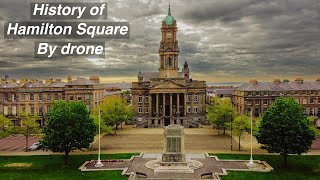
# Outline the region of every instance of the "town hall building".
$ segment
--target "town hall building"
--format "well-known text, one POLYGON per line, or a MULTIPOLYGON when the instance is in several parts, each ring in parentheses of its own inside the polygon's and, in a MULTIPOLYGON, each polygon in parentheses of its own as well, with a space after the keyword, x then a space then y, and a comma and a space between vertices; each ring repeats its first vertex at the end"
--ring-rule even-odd
POLYGON ((170 5, 169 6, 168 14, 162 22, 161 31, 161 40, 159 50, 159 68, 157 72, 139 72, 138 77, 138 82, 132 82, 132 101, 135 115, 134 122, 137 127, 160 127, 167 126, 171 124, 178 124, 187 127, 198 127, 202 123, 206 123, 205 116, 206 82, 194 80, 190 78, 189 69, 187 62, 185 62, 181 71, 179 65, 179 45, 176 37, 178 29, 176 21, 171 14, 170 5))

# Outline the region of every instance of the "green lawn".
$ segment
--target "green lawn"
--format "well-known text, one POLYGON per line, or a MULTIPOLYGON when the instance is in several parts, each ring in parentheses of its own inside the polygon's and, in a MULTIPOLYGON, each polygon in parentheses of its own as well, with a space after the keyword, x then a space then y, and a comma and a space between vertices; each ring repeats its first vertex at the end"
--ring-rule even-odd
MULTIPOLYGON (((0 156, 0 179, 4 178, 5 180, 14 179, 21 179, 25 180, 34 179, 78 179, 76 180, 85 179, 102 179, 123 180, 127 180, 127 177, 121 175, 121 171, 110 171, 88 172, 81 172, 78 168, 86 161, 94 159, 97 159, 97 155, 70 155, 69 160, 69 164, 66 166, 63 165, 63 155, 39 155, 37 156, 0 156), (28 167, 5 167, 5 165, 10 163, 32 163, 32 166, 28 167)), ((101 155, 101 159, 128 159, 134 154, 111 154, 109 155, 101 155)))
MULTIPOLYGON (((288 167, 286 168, 283 167, 283 161, 282 157, 275 155, 254 155, 252 159, 257 159, 266 161, 275 169, 271 172, 266 173, 256 172, 241 172, 229 171, 227 176, 222 177, 223 180, 236 179, 243 179, 248 180, 246 179, 271 180, 269 179, 276 180, 282 180, 286 179, 295 180, 305 180, 320 179, 320 155, 305 155, 301 156, 297 155, 289 156, 288 159, 288 167)), ((250 155, 223 154, 222 154, 216 154, 221 159, 235 159, 248 160, 250 157, 250 155)), ((209 154, 212 155, 214 154, 209 154)))
MULTIPOLYGON (((69 161, 69 165, 65 166, 63 164, 63 155, 39 155, 37 156, 0 156, 0 179, 21 179, 25 180, 32 179, 78 179, 98 179, 127 180, 127 177, 121 175, 121 171, 80 172, 78 169, 85 161, 89 160, 96 159, 98 155, 71 155, 69 161), (29 167, 5 167, 5 165, 11 163, 30 163, 33 165, 29 167)), ((224 176, 222 180, 235 179, 251 179, 258 180, 262 179, 271 180, 281 180, 288 179, 292 180, 299 179, 319 179, 320 175, 320 155, 296 156, 290 156, 288 159, 288 167, 286 168, 282 167, 282 159, 280 156, 272 155, 255 155, 254 159, 266 160, 267 162, 276 169, 269 173, 245 172, 229 172, 229 176, 224 176)), ((129 159, 133 154, 107 154, 100 157, 103 159, 129 159)), ((219 159, 249 159, 250 155, 222 154, 218 154, 219 159)))

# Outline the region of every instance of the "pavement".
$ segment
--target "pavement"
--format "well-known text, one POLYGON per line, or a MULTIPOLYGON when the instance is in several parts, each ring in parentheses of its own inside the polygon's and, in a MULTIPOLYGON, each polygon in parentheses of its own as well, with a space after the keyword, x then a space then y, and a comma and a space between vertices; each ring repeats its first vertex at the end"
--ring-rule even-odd
MULTIPOLYGON (((6 151, 13 152, 18 152, 25 151, 26 145, 26 140, 25 136, 11 136, 4 138, 0 139, 0 152, 6 151)), ((29 147, 34 143, 39 141, 39 137, 34 136, 30 136, 32 137, 29 137, 28 147, 29 147)))
MULTIPOLYGON (((136 128, 126 125, 122 130, 118 130, 116 135, 102 135, 101 142, 101 153, 105 154, 128 153, 138 153, 142 152, 151 153, 161 153, 163 150, 163 128, 136 128)), ((202 126, 202 128, 185 128, 185 147, 186 153, 202 153, 206 152, 213 153, 244 154, 250 154, 250 135, 246 133, 241 139, 241 151, 238 151, 238 137, 233 137, 233 151, 230 151, 230 136, 226 135, 222 135, 218 136, 217 130, 212 129, 212 126, 202 126)), ((11 136, 9 137, 0 139, 0 155, 41 155, 64 154, 62 153, 55 153, 48 151, 37 150, 37 151, 24 152, 25 148, 25 136, 11 136)), ((98 154, 98 136, 96 136, 91 150, 83 151, 78 150, 71 153, 72 154, 98 154)), ((320 138, 314 141, 312 148, 306 155, 320 155, 320 138)), ((260 149, 260 144, 253 137, 253 154, 270 154, 267 151, 260 149)), ((38 141, 38 137, 34 136, 29 138, 29 146, 38 141)), ((226 131, 227 135, 230 132, 226 131)))

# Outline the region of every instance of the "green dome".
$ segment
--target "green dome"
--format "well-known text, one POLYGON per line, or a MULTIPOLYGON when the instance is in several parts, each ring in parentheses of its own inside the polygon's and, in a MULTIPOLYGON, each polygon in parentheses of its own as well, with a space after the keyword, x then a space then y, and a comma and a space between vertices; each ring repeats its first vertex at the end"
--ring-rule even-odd
POLYGON ((173 25, 174 23, 174 17, 170 15, 167 15, 165 19, 164 20, 166 25, 173 25))

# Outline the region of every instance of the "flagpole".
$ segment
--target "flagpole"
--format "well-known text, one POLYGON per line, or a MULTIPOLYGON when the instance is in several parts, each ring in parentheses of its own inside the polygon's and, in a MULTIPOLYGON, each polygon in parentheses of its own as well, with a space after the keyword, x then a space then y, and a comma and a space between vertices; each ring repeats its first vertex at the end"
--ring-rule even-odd
POLYGON ((104 165, 101 163, 100 154, 100 148, 101 150, 100 145, 101 134, 100 129, 100 115, 101 117, 100 112, 100 108, 99 110, 98 116, 99 130, 99 145, 98 149, 99 147, 98 154, 98 160, 96 164, 95 163, 95 167, 101 167, 104 165))
POLYGON ((250 121, 251 119, 251 148, 250 152, 251 150, 250 156, 250 160, 248 164, 248 167, 251 168, 255 167, 256 166, 253 161, 253 159, 252 155, 253 157, 252 152, 252 139, 253 135, 252 131, 253 121, 253 108, 251 108, 250 121))

